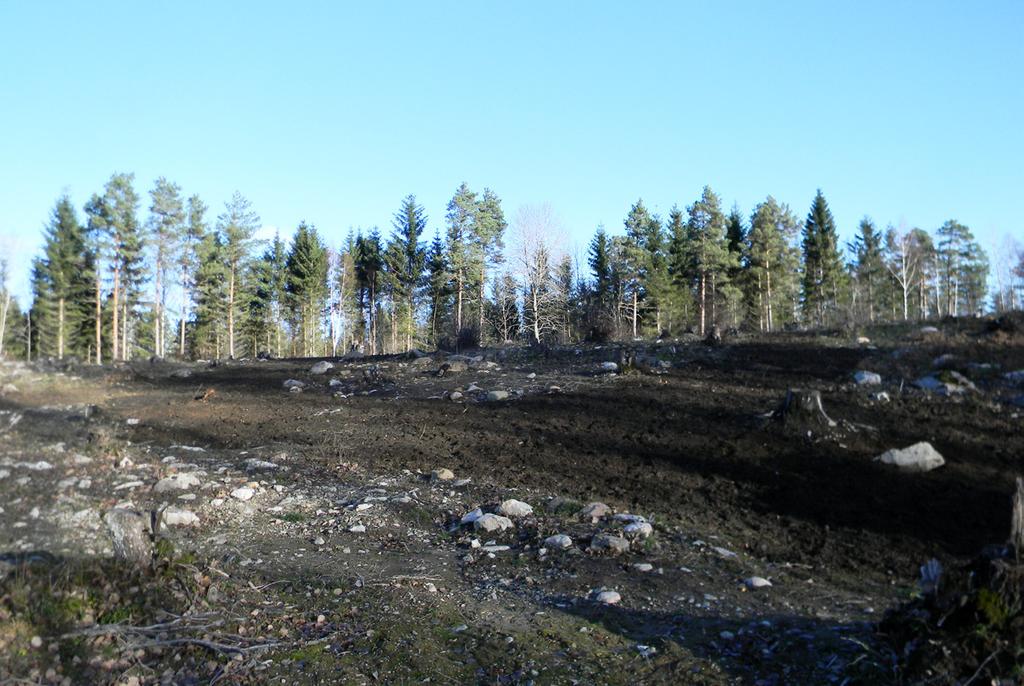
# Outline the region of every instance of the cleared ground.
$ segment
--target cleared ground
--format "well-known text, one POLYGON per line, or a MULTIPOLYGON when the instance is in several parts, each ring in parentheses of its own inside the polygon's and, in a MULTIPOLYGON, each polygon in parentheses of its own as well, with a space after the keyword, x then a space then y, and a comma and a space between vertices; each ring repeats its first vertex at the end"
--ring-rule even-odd
POLYGON ((1008 536, 1011 483, 1024 453, 1023 410, 1012 402, 1023 392, 1003 374, 1024 367, 1024 337, 974 321, 950 321, 931 334, 910 326, 865 331, 870 343, 845 335, 785 335, 727 340, 720 348, 685 340, 637 346, 638 368, 609 375, 600 363, 620 360, 620 346, 472 351, 465 357, 338 359, 326 374, 311 374, 313 360, 241 361, 213 365, 142 362, 118 369, 5 367, 0 412, 0 552, 7 561, 0 638, 7 677, 90 683, 134 679, 147 682, 560 683, 896 683, 895 658, 874 627, 886 610, 914 596, 919 565, 933 557, 951 565, 1008 536), (170 504, 198 515, 197 524, 162 528, 158 578, 126 572, 88 576, 111 549, 101 515, 115 505, 158 511, 170 504), (768 418, 790 388, 819 389, 837 432, 800 431, 768 418), (904 474, 872 460, 881 452, 925 440, 945 456, 946 466, 925 474, 904 474), (473 508, 492 510, 511 497, 534 507, 509 530, 488 534, 458 523, 473 508), (590 549, 597 534, 622 534, 629 521, 611 513, 642 515, 654 533, 629 538, 630 551, 615 556, 590 549), (912 381, 952 370, 969 376, 978 388, 950 398, 919 390, 912 381), (159 479, 191 473, 198 483, 157 493, 159 479), (882 386, 858 387, 851 378, 858 368, 880 373, 882 386), (580 508, 598 500, 613 511, 597 521, 579 516, 580 508), (572 537, 568 550, 541 549, 554 533, 572 537), (45 587, 56 594, 45 608, 27 597, 45 587), (602 588, 621 595, 615 606, 595 600, 602 588), (431 471, 452 470, 454 480, 430 480, 431 471), (283 389, 288 378, 306 384, 299 394, 283 389), (768 579, 771 587, 749 589, 751 577, 768 579), (239 500, 237 489, 249 484, 253 497, 239 500), (507 400, 486 399, 495 390, 509 392, 507 400))

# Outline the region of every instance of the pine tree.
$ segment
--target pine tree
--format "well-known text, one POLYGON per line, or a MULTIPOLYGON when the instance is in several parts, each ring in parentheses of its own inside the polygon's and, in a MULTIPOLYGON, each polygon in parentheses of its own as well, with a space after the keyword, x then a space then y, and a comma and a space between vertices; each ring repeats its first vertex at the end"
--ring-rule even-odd
POLYGON ((356 247, 354 233, 350 230, 339 256, 335 280, 338 296, 337 310, 339 314, 340 324, 342 330, 341 337, 343 345, 346 352, 359 335, 354 324, 358 310, 357 305, 357 278, 354 257, 356 247))
POLYGON ((716 318, 716 287, 727 277, 726 270, 729 264, 727 247, 725 239, 725 218, 722 212, 719 198, 709 187, 705 185, 701 198, 688 208, 687 241, 689 248, 689 270, 696 284, 697 295, 699 334, 704 336, 708 322, 714 325, 716 318), (710 306, 711 312, 710 318, 706 315, 710 306))
POLYGON ((202 238, 197 247, 198 266, 195 275, 195 310, 194 317, 193 356, 220 358, 225 349, 227 312, 227 275, 226 260, 223 253, 224 249, 220 233, 215 231, 208 231, 202 238))
POLYGON ((297 228, 285 265, 287 276, 286 290, 291 311, 296 314, 301 327, 303 356, 311 356, 315 354, 319 320, 324 309, 328 293, 327 277, 328 269, 327 252, 315 228, 302 221, 297 228))
POLYGON ((668 275, 670 287, 673 293, 673 300, 677 303, 677 307, 680 311, 680 319, 683 324, 690 324, 689 316, 692 297, 690 291, 693 284, 691 260, 692 249, 690 244, 686 218, 683 211, 674 205, 669 213, 666 229, 668 236, 668 275))
POLYGON ((227 350, 229 358, 235 356, 234 334, 237 282, 252 249, 254 235, 259 226, 260 221, 258 216, 253 210, 250 202, 237 191, 225 205, 225 211, 218 218, 217 228, 220 235, 221 249, 227 276, 227 301, 226 305, 227 323, 227 350))
POLYGON ((749 300, 758 313, 757 318, 760 331, 770 332, 775 330, 778 323, 787 319, 781 304, 793 301, 798 257, 791 245, 798 230, 798 221, 786 205, 781 205, 770 195, 764 201, 756 206, 751 216, 750 228, 745 237, 745 260, 749 273, 748 286, 750 295, 749 300))
POLYGON ((446 236, 446 259, 453 281, 452 285, 455 302, 453 316, 454 332, 457 339, 461 333, 464 325, 465 296, 469 280, 474 272, 474 262, 473 241, 478 207, 476 194, 463 182, 447 205, 446 218, 447 229, 446 236))
POLYGON ((816 194, 805 222, 802 245, 804 270, 802 284, 802 297, 805 314, 811 315, 817 325, 822 326, 837 315, 844 272, 838 246, 838 235, 834 219, 820 188, 816 194))
POLYGON ((208 230, 205 220, 205 214, 208 208, 196 194, 188 199, 186 222, 181 237, 177 258, 181 290, 181 303, 179 321, 179 356, 184 358, 186 351, 186 322, 194 305, 200 261, 200 251, 208 234, 208 230))
POLYGON ((381 274, 384 265, 382 248, 379 230, 375 227, 368 236, 357 235, 354 254, 354 259, 361 309, 365 309, 365 337, 369 347, 369 354, 376 354, 378 347, 378 318, 377 313, 381 282, 381 274))
POLYGON ((169 269, 175 259, 182 236, 186 215, 185 207, 180 194, 180 186, 170 182, 165 177, 159 177, 150 193, 149 241, 154 250, 154 281, 155 293, 153 310, 155 355, 162 357, 166 354, 166 296, 169 269))
POLYGON ((484 293, 487 269, 501 263, 504 246, 503 235, 508 226, 501 204, 500 198, 489 188, 485 188, 476 208, 473 227, 475 249, 474 261, 479 264, 478 283, 479 316, 478 327, 482 343, 484 335, 484 305, 486 301, 484 293))

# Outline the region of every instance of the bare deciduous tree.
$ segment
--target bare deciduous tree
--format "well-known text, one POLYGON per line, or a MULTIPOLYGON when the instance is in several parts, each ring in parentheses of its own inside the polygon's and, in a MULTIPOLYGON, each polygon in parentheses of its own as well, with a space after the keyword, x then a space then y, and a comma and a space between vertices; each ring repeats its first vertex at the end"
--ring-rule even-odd
POLYGON ((545 334, 559 329, 563 307, 563 295, 556 282, 555 266, 561 251, 563 232, 561 225, 550 204, 520 206, 514 219, 513 250, 514 260, 524 299, 523 316, 532 341, 536 343, 542 341, 545 334))

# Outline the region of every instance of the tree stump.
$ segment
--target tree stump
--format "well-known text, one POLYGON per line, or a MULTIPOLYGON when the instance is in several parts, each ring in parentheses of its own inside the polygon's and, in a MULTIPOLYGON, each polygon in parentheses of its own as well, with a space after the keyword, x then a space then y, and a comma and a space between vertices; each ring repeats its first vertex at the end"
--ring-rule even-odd
POLYGON ((131 510, 120 508, 115 508, 107 512, 104 519, 113 544, 115 558, 130 562, 138 566, 149 566, 152 559, 152 544, 149 531, 150 517, 131 510))
POLYGON ((713 325, 704 340, 704 343, 709 346, 716 347, 722 344, 722 336, 721 331, 718 325, 713 325))
POLYGON ((833 428, 837 426, 837 422, 831 419, 824 410, 820 392, 815 390, 789 389, 780 407, 776 410, 775 417, 785 425, 814 426, 833 428))

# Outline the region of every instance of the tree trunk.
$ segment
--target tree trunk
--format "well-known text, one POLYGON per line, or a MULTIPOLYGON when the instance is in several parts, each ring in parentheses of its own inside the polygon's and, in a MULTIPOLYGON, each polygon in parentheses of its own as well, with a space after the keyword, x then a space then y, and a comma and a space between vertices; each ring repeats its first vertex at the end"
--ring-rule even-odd
POLYGON ((233 313, 234 309, 235 283, 235 269, 233 265, 230 270, 229 279, 228 304, 228 354, 230 358, 234 359, 234 320, 233 313))
POLYGON ((632 294, 632 329, 633 339, 637 338, 638 330, 638 295, 635 287, 632 294))
POLYGON ((119 354, 119 294, 120 272, 119 268, 115 268, 114 273, 114 277, 112 303, 112 358, 115 362, 120 359, 119 354))
POLYGON ((101 293, 101 279, 99 267, 97 264, 95 291, 95 360, 97 365, 102 365, 102 352, 101 348, 102 340, 102 316, 101 293))
POLYGON ((9 292, 4 289, 3 296, 3 300, 0 304, 0 358, 3 357, 8 312, 11 300, 11 296, 9 292))
POLYGON ((128 308, 127 293, 124 293, 122 299, 122 319, 121 323, 122 333, 122 338, 121 351, 123 360, 130 360, 130 353, 128 345, 128 308))
POLYGON ((65 300, 62 296, 58 301, 58 349, 57 353, 58 359, 63 359, 64 353, 64 343, 65 335, 64 331, 65 317, 65 300))
POLYGON ((706 276, 704 272, 701 272, 700 277, 700 286, 699 291, 700 295, 699 299, 700 307, 699 334, 702 338, 705 333, 705 310, 706 302, 705 298, 706 294, 706 276))
POLYGON ((159 357, 163 357, 163 351, 161 338, 162 330, 162 309, 161 286, 162 276, 161 272, 162 268, 160 255, 158 255, 155 273, 155 302, 154 307, 155 311, 154 324, 154 354, 159 357))
POLYGON ((479 321, 478 337, 480 345, 483 346, 484 342, 484 314, 485 292, 484 288, 485 280, 485 263, 481 263, 479 295, 478 309, 479 309, 479 321))

